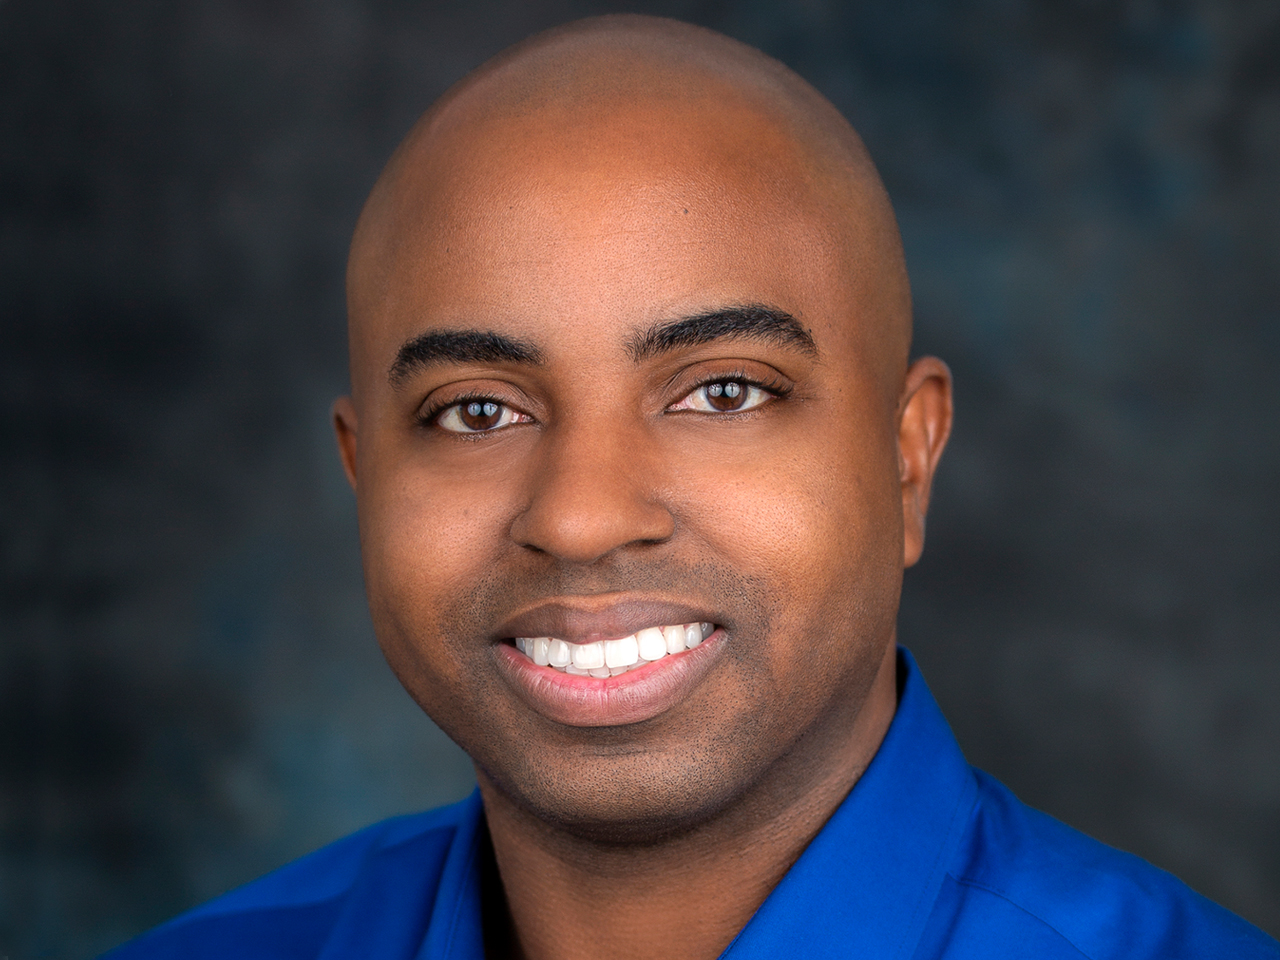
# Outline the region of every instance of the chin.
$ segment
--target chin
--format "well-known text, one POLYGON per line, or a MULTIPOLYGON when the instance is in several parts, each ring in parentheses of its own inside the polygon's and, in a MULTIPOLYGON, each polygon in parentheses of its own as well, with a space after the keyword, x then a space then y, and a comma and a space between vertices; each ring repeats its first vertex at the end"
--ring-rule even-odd
POLYGON ((686 798, 670 803, 655 803, 652 794, 638 790, 628 795, 614 790, 612 795, 596 793, 562 795, 553 797, 524 796, 514 799, 542 821, 574 837, 597 844, 634 846, 660 843, 695 831, 721 814, 728 803, 724 798, 699 797, 699 804, 690 805, 686 798))
POLYGON ((595 757, 557 764, 538 763, 535 771, 525 767, 521 773, 499 777, 482 769, 481 779, 507 799, 542 822, 584 840, 597 843, 633 845, 658 842, 693 831, 721 815, 744 794, 759 775, 751 758, 741 758, 737 777, 721 763, 691 758, 675 763, 655 762, 653 757, 633 753, 621 758, 595 757))

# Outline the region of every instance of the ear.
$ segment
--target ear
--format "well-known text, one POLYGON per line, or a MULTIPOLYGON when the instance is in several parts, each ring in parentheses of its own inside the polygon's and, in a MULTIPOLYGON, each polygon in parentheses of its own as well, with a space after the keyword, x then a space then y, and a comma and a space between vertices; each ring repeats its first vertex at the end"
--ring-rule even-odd
POLYGON ((346 476, 354 491, 356 486, 357 419, 354 406, 349 396, 343 396, 336 400, 332 408, 331 414, 340 454, 346 476))
POLYGON ((915 361, 908 369, 898 409, 898 444, 904 527, 903 567, 910 567, 919 560, 924 545, 925 521, 933 476, 949 435, 952 423, 952 379, 948 366, 936 357, 924 357, 915 361))

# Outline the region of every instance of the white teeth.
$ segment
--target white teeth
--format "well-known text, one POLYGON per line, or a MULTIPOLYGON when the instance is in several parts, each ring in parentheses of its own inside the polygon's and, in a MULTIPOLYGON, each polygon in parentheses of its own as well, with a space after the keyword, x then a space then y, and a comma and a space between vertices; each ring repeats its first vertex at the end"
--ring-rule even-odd
POLYGON ((664 643, 665 649, 668 654, 672 654, 682 652, 686 647, 685 636, 686 628, 680 625, 663 627, 664 643))
POLYGON ((655 661, 660 659, 668 653, 668 649, 664 636, 664 630, 659 628, 647 628, 639 631, 636 635, 639 657, 647 661, 655 661))
POLYGON ((549 646, 549 665, 554 667, 561 668, 567 667, 572 662, 572 653, 569 644, 562 640, 558 639, 551 639, 549 646))
POLYGON ((590 670, 605 667, 604 644, 599 642, 592 643, 571 645, 573 665, 583 670, 590 670))
POLYGON ((544 666, 548 666, 550 662, 549 655, 550 640, 547 638, 537 638, 532 641, 532 658, 537 665, 544 666))
POLYGON ((612 640, 581 644, 571 644, 559 638, 516 638, 514 642, 516 648, 540 666, 546 666, 571 675, 601 678, 617 675, 698 646, 715 631, 714 623, 697 623, 645 628, 630 636, 612 640))
POLYGON ((629 636, 616 640, 604 641, 604 651, 605 665, 611 668, 616 667, 626 667, 635 664, 639 658, 637 636, 629 636))

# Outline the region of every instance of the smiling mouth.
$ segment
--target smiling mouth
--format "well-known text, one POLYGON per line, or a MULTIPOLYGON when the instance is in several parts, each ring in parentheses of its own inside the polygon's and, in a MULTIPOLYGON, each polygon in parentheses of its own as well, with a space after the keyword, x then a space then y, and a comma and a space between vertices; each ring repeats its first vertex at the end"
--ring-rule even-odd
POLYGON ((565 674, 601 678, 616 676, 696 647, 714 633, 715 625, 707 622, 644 628, 634 634, 617 639, 582 643, 570 643, 554 637, 514 638, 515 648, 539 666, 547 667, 565 674))

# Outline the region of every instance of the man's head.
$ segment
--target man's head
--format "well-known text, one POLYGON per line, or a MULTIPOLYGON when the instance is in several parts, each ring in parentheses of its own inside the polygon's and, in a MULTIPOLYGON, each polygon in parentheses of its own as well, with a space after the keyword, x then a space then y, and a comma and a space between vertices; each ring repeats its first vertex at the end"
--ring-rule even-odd
MULTIPOLYGON (((938 360, 908 361, 911 299, 889 200, 859 140, 836 110, 784 66, 728 38, 674 22, 624 16, 587 21, 532 38, 464 78, 418 122, 373 190, 354 237, 348 275, 353 393, 334 408, 345 463, 358 497, 363 557, 375 629, 389 662, 413 697, 475 759, 482 783, 543 820, 591 837, 648 838, 693 826, 763 791, 794 789, 849 758, 860 728, 892 711, 892 645, 902 570, 920 555, 930 478, 950 425, 949 376, 938 360), (533 662, 516 638, 560 638, 589 665, 600 643, 652 628, 712 624, 709 640, 607 678, 573 676, 533 662)), ((630 640, 607 648, 610 660, 633 660, 630 640)))

